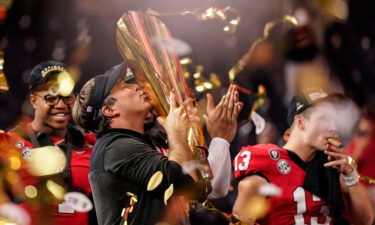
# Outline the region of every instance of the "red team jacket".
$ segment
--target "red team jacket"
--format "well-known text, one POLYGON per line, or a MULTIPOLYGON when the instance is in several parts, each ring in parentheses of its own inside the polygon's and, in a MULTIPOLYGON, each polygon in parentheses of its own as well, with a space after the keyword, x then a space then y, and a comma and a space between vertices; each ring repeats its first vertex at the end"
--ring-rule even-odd
MULTIPOLYGON (((78 190, 88 196, 91 196, 91 190, 88 178, 89 168, 89 158, 92 152, 95 141, 95 137, 92 133, 86 134, 80 133, 81 137, 77 137, 78 132, 74 134, 76 135, 71 138, 75 139, 80 138, 83 140, 82 145, 78 147, 74 144, 71 153, 70 165, 72 188, 78 190)), ((18 133, 14 132, 8 132, 4 134, 9 144, 17 148, 23 160, 21 168, 19 171, 19 176, 21 179, 22 186, 35 185, 38 183, 38 178, 28 173, 26 169, 27 160, 30 158, 31 150, 34 147, 29 140, 18 133)), ((61 203, 57 203, 50 206, 50 213, 52 216, 54 225, 89 225, 88 212, 76 212, 73 210, 62 210, 61 203)), ((29 212, 32 221, 32 225, 38 223, 37 220, 38 214, 44 215, 49 212, 38 212, 30 204, 21 203, 20 205, 29 212)))
POLYGON ((243 147, 236 157, 234 161, 235 177, 240 180, 247 176, 253 175, 257 175, 261 176, 271 183, 282 189, 282 196, 277 196, 269 197, 270 207, 269 213, 262 220, 258 221, 261 225, 265 224, 276 225, 306 225, 333 224, 333 219, 329 216, 330 209, 326 202, 302 188, 306 172, 304 168, 302 160, 295 154, 272 144, 262 144, 258 145, 243 147))

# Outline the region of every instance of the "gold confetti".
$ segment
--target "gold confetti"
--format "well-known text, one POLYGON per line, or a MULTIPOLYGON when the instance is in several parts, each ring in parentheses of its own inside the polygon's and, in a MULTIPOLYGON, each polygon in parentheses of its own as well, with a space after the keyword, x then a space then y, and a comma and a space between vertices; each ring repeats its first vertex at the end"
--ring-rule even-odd
POLYGON ((199 92, 203 92, 204 91, 204 87, 201 85, 199 85, 195 87, 196 91, 199 92))
POLYGON ((62 172, 64 169, 66 165, 66 158, 64 152, 59 148, 55 146, 45 146, 47 147, 36 148, 32 150, 31 157, 29 162, 30 162, 28 169, 31 174, 35 176, 43 176, 50 175, 62 172))
POLYGON ((29 185, 30 186, 26 186, 24 191, 26 196, 29 198, 35 198, 37 195, 37 190, 35 186, 29 185))
POLYGON ((0 218, 0 225, 17 225, 17 224, 12 222, 9 220, 2 218, 0 218))
POLYGON ((221 83, 220 79, 217 74, 213 73, 210 74, 210 79, 209 79, 211 83, 212 83, 215 88, 220 87, 221 87, 221 83))
POLYGON ((67 96, 70 95, 74 88, 75 84, 74 80, 73 79, 70 75, 70 74, 64 71, 60 73, 59 74, 57 78, 58 86, 58 93, 63 96, 67 96))
POLYGON ((13 156, 9 158, 9 163, 10 163, 9 167, 14 170, 18 170, 19 169, 21 165, 21 160, 17 157, 13 156))
POLYGON ((173 185, 172 183, 166 191, 165 190, 164 197, 164 202, 166 206, 167 204, 168 199, 172 196, 174 190, 173 185))
POLYGON ((13 184, 15 184, 19 182, 19 178, 17 174, 14 172, 11 171, 7 173, 6 176, 8 183, 13 184))
POLYGON ((188 57, 185 57, 181 59, 180 62, 182 66, 186 66, 192 63, 192 59, 188 57))
POLYGON ((240 12, 232 6, 228 6, 222 9, 214 7, 211 7, 203 11, 198 9, 170 12, 160 12, 156 10, 151 9, 147 9, 146 13, 150 15, 157 16, 162 16, 181 15, 185 16, 186 15, 191 15, 195 16, 198 20, 202 21, 215 19, 219 19, 223 22, 224 26, 223 29, 224 31, 232 34, 235 32, 238 25, 240 21, 240 12))
POLYGON ((342 0, 322 0, 318 1, 319 6, 320 4, 321 10, 322 12, 329 15, 339 19, 343 20, 347 19, 348 15, 348 7, 346 2, 342 0))
POLYGON ((213 87, 213 86, 209 81, 208 83, 207 81, 203 83, 203 86, 207 89, 212 89, 213 87))
POLYGON ((368 176, 365 176, 359 175, 360 179, 368 183, 369 184, 373 185, 374 183, 375 185, 375 179, 368 176))
POLYGON ((163 173, 160 171, 158 171, 154 174, 153 174, 148 183, 147 187, 147 191, 151 191, 155 189, 159 186, 162 181, 163 177, 163 173))
POLYGON ((249 117, 249 120, 252 120, 252 112, 255 111, 261 107, 266 101, 267 94, 266 91, 265 87, 263 85, 259 85, 258 87, 257 98, 253 104, 252 107, 249 117))
POLYGON ((65 189, 61 186, 55 182, 51 180, 48 180, 46 184, 47 189, 59 200, 63 200, 64 199, 65 189))
POLYGON ((250 199, 245 207, 246 211, 246 217, 251 218, 255 218, 259 219, 264 217, 268 212, 269 208, 269 202, 265 196, 257 195, 255 195, 250 199))

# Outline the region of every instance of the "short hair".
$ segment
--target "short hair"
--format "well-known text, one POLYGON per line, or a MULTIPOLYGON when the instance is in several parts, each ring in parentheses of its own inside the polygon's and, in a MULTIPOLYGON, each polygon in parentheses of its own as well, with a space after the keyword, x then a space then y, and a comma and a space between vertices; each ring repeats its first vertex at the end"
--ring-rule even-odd
MULTIPOLYGON (((91 98, 93 94, 93 90, 95 81, 95 78, 92 78, 84 85, 76 99, 73 107, 72 114, 73 119, 76 124, 85 130, 94 132, 96 134, 100 133, 109 127, 110 123, 110 118, 103 115, 101 110, 99 110, 98 120, 93 127, 92 122, 92 117, 91 113, 88 109, 91 103, 91 98)), ((102 106, 110 106, 114 104, 117 100, 112 95, 108 95, 104 100, 102 106)))

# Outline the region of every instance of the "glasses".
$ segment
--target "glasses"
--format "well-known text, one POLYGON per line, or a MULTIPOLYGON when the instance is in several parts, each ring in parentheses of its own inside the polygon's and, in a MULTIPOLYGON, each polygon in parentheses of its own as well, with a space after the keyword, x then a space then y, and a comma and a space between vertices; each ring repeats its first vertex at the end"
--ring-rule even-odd
POLYGON ((73 104, 73 103, 75 99, 75 94, 73 94, 73 93, 67 96, 63 96, 57 95, 56 96, 50 95, 41 96, 34 93, 34 95, 38 96, 43 98, 47 105, 52 106, 54 106, 58 104, 61 98, 65 105, 68 105, 73 104))

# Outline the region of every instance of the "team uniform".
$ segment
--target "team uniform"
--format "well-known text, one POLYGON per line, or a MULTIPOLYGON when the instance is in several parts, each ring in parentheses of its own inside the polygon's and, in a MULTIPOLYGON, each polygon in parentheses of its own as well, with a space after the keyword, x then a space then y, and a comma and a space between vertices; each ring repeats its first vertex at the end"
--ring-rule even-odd
MULTIPOLYGON (((27 125, 22 128, 19 126, 5 134, 8 144, 13 146, 18 150, 23 161, 18 174, 22 184, 25 187, 29 185, 37 186, 41 179, 30 174, 27 170, 27 164, 30 159, 32 153, 32 149, 36 147, 42 147, 51 145, 55 145, 59 147, 65 152, 67 160, 67 166, 61 175, 53 176, 61 181, 61 176, 68 193, 69 191, 77 191, 82 193, 91 198, 91 188, 88 181, 89 165, 89 158, 92 152, 93 146, 95 142, 95 138, 93 134, 84 134, 73 126, 69 126, 65 139, 51 139, 45 134, 32 131, 31 126, 27 125)), ((95 215, 89 216, 89 212, 77 212, 69 205, 63 202, 50 204, 41 208, 37 208, 27 203, 21 202, 20 205, 31 215, 32 224, 36 224, 40 223, 40 216, 51 214, 54 225, 81 225, 96 224, 95 215)))
POLYGON ((284 225, 314 225, 325 224, 329 225, 333 224, 333 220, 330 208, 325 201, 303 188, 306 172, 308 165, 301 160, 296 154, 272 144, 262 144, 258 145, 243 147, 236 157, 234 161, 235 176, 239 181, 247 176, 256 175, 263 177, 269 182, 281 188, 282 192, 281 196, 275 196, 269 197, 270 209, 268 215, 264 218, 258 221, 259 224, 284 225))

